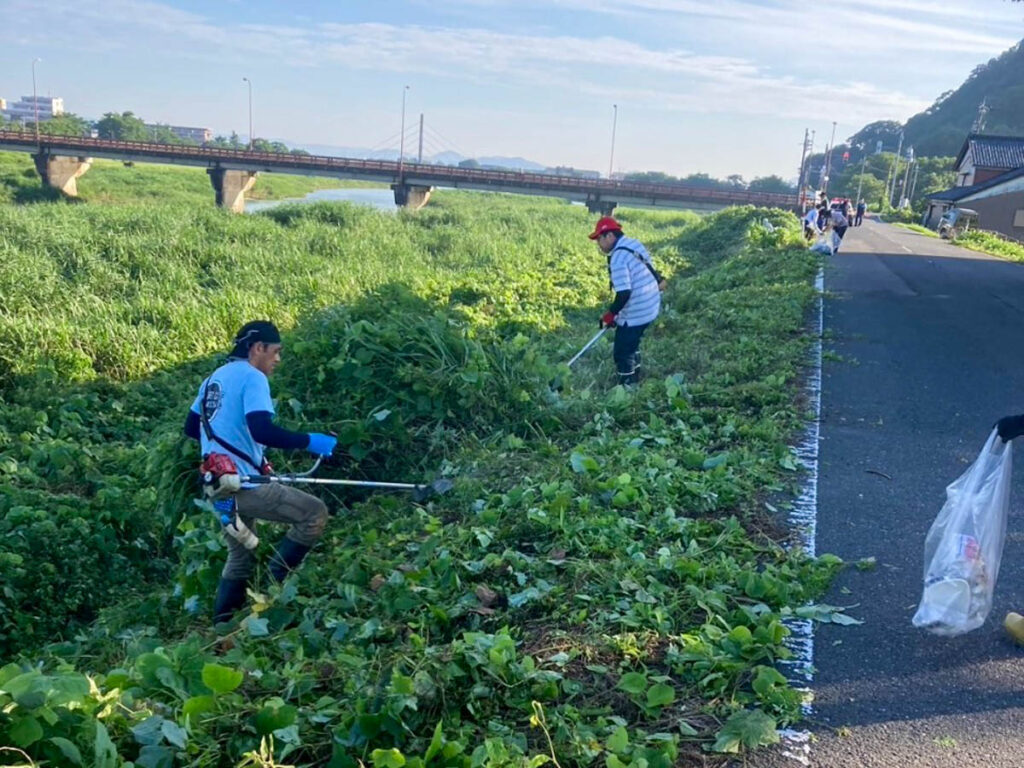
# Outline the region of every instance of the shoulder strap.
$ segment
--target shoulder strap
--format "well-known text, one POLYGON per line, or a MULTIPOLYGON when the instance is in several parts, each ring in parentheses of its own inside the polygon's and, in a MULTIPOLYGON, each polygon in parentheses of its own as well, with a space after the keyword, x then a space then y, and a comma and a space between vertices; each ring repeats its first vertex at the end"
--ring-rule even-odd
POLYGON ((257 462, 245 452, 232 445, 215 434, 212 429, 212 426, 206 413, 206 404, 211 375, 204 384, 203 393, 200 404, 200 412, 201 422, 208 440, 218 443, 223 447, 241 458, 257 469, 261 466, 261 462, 257 462))
POLYGON ((657 272, 652 263, 643 258, 636 249, 630 248, 627 246, 615 246, 609 254, 609 271, 610 269, 610 265, 611 255, 620 250, 635 255, 640 262, 646 266, 650 273, 654 278, 656 282, 661 282, 662 276, 657 272))

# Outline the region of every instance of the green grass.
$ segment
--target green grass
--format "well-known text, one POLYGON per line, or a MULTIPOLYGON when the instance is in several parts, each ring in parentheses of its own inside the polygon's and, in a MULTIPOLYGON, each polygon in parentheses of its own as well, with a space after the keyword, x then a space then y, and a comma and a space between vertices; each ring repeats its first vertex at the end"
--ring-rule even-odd
MULTIPOLYGON (((91 168, 78 180, 79 200, 86 203, 122 204, 191 205, 204 204, 213 206, 214 194, 208 176, 203 168, 150 164, 136 164, 130 167, 115 161, 95 160, 91 168)), ((57 201, 60 195, 54 190, 43 187, 28 153, 0 153, 0 202, 34 202, 57 201)), ((364 182, 325 178, 262 173, 246 197, 250 200, 276 200, 301 197, 319 189, 381 186, 364 182)))
MULTIPOLYGON (((761 516, 763 494, 792 491, 798 478, 788 443, 804 422, 798 389, 809 343, 804 327, 819 263, 805 248, 796 219, 784 212, 734 208, 713 216, 620 211, 626 230, 646 243, 670 281, 662 317, 644 342, 646 381, 635 393, 615 387, 608 343, 599 345, 570 372, 562 363, 587 339, 609 297, 604 258, 586 238, 594 217, 559 201, 441 192, 418 213, 387 214, 348 204, 285 206, 257 216, 232 216, 205 204, 0 206, 0 560, 0 648, 22 662, 0 668, 0 740, 57 765, 74 749, 90 756, 110 750, 137 764, 222 765, 273 758, 294 765, 526 766, 554 754, 562 766, 645 762, 652 768, 703 760, 703 750, 746 751, 776 739, 775 728, 798 718, 800 697, 773 669, 785 652, 783 619, 820 593, 839 561, 785 550, 766 533, 778 524, 761 516), (422 507, 401 496, 325 493, 336 518, 305 565, 283 588, 260 580, 227 649, 219 648, 206 618, 225 549, 212 516, 191 505, 197 448, 179 435, 194 390, 244 320, 271 317, 285 330, 285 360, 273 383, 280 419, 292 428, 336 430, 347 460, 324 474, 417 481, 443 475, 455 479, 455 491, 422 507)), ((305 466, 303 457, 274 457, 283 468, 305 466)), ((278 533, 264 525, 262 559, 278 533)))
POLYGON ((978 230, 972 230, 955 239, 955 244, 969 249, 996 256, 1013 261, 1024 262, 1024 245, 1004 238, 994 233, 978 230))
POLYGON ((893 225, 899 227, 930 237, 937 238, 938 234, 934 231, 918 224, 897 222, 893 225))

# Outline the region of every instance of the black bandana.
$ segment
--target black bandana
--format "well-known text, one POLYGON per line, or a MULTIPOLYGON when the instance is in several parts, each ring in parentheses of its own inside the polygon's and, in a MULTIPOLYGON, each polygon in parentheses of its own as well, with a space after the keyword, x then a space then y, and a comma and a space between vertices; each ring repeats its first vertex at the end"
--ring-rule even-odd
POLYGON ((238 332, 233 342, 234 347, 229 356, 233 358, 247 359, 250 347, 256 343, 276 344, 282 341, 278 330, 274 324, 269 321, 251 321, 243 326, 238 332))

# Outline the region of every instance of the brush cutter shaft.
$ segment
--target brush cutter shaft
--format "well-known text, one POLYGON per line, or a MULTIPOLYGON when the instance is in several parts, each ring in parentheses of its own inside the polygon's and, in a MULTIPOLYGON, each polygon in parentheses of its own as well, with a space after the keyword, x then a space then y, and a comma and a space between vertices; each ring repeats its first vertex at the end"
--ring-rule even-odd
POLYGON ((568 361, 567 366, 571 367, 574 363, 594 345, 601 337, 607 329, 606 327, 600 330, 573 358, 568 361))
POLYGON ((315 484, 336 485, 413 490, 425 487, 421 485, 401 483, 316 478, 298 475, 268 475, 259 476, 245 476, 241 478, 242 482, 248 482, 256 484, 269 484, 274 483, 293 484, 315 484))

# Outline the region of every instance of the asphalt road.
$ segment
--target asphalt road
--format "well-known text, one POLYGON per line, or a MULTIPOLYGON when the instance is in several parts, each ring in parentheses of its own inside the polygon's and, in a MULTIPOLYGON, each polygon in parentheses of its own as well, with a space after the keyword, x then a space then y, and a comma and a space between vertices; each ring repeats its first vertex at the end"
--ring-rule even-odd
MULTIPOLYGON (((845 569, 825 599, 864 621, 859 627, 818 626, 815 637, 814 714, 806 726, 814 735, 806 765, 826 767, 1019 768, 1024 765, 1024 652, 1003 636, 1002 619, 1008 610, 1024 611, 1024 438, 1016 444, 1018 470, 1012 487, 1009 529, 992 613, 984 627, 953 640, 934 637, 910 625, 922 590, 923 540, 944 499, 944 488, 975 459, 998 416, 1024 412, 1024 267, 977 254, 897 227, 870 222, 848 231, 842 250, 826 266, 825 336, 818 499, 817 552, 832 552, 851 562, 873 556, 878 562, 872 570, 845 569)), ((777 753, 750 762, 762 766, 798 765, 777 753)))

